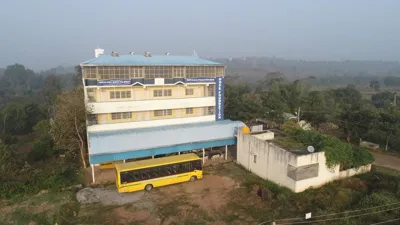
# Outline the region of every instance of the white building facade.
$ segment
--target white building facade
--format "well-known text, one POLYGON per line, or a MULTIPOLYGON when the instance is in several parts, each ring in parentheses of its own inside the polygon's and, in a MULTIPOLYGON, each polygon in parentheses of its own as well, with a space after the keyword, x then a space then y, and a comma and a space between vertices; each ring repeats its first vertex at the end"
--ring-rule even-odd
POLYGON ((253 173, 264 179, 268 180, 280 185, 288 188, 294 192, 298 193, 310 188, 316 188, 335 180, 340 179, 371 171, 371 165, 366 165, 356 169, 354 168, 340 171, 339 166, 332 168, 326 167, 326 158, 324 152, 318 152, 301 155, 297 155, 278 146, 268 141, 274 138, 273 132, 267 132, 255 135, 239 132, 237 136, 237 163, 241 165, 253 173))

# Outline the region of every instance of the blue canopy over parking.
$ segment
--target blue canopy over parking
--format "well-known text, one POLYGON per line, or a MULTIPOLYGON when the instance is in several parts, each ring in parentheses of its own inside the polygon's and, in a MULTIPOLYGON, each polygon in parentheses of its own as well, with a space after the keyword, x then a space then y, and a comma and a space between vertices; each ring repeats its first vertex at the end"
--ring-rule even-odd
POLYGON ((236 130, 245 125, 239 121, 224 120, 222 121, 187 124, 166 126, 150 128, 96 132, 89 132, 88 135, 90 149, 89 152, 89 159, 91 164, 97 164, 105 162, 152 156, 156 155, 173 153, 191 150, 214 147, 230 145, 236 144, 236 139, 235 134, 236 130))

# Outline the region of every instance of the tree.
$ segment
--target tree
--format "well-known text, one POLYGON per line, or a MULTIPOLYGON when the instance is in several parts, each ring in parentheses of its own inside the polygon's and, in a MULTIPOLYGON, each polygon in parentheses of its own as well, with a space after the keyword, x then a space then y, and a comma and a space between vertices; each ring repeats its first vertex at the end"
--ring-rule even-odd
POLYGON ((49 117, 54 117, 55 111, 55 101, 57 96, 61 91, 61 87, 60 83, 58 79, 55 75, 50 75, 46 77, 44 86, 42 91, 44 99, 46 103, 47 111, 49 117))
POLYGON ((331 104, 332 105, 328 105, 329 103, 326 99, 325 93, 320 91, 311 91, 305 98, 305 102, 303 105, 301 109, 302 113, 301 118, 311 122, 312 124, 317 125, 324 122, 327 122, 329 118, 334 116, 335 114, 336 108, 335 110, 335 105, 331 104))
POLYGON ((389 143, 391 137, 395 135, 399 132, 400 118, 400 112, 396 109, 394 107, 390 107, 387 111, 381 111, 380 114, 380 119, 379 126, 382 132, 383 131, 386 135, 386 140, 385 149, 387 152, 389 143))
POLYGON ((362 97, 361 93, 357 90, 356 89, 354 85, 348 85, 347 87, 343 88, 334 89, 332 92, 332 94, 334 98, 335 103, 338 107, 342 107, 346 105, 352 105, 350 106, 360 105, 362 101, 362 97))
POLYGON ((339 116, 338 124, 340 129, 341 128, 344 133, 346 137, 346 141, 349 143, 352 137, 356 137, 358 138, 362 137, 367 134, 369 130, 373 129, 376 124, 378 120, 378 116, 376 110, 367 106, 361 106, 357 105, 353 106, 348 106, 348 105, 344 107, 339 116))
POLYGON ((11 134, 26 134, 32 131, 33 126, 39 121, 43 118, 43 114, 39 108, 37 104, 32 103, 24 104, 11 102, 6 105, 6 107, 2 110, 1 115, 3 124, 3 133, 7 132, 11 134))
POLYGON ((284 95, 281 94, 285 92, 286 86, 283 85, 279 82, 274 82, 272 86, 266 91, 262 93, 261 94, 261 98, 263 102, 263 109, 265 117, 269 120, 273 122, 274 122, 280 126, 284 123, 285 118, 284 117, 284 113, 289 111, 290 110, 286 102, 287 100, 284 95))
POLYGON ((383 81, 386 87, 387 86, 399 86, 400 84, 400 77, 392 76, 388 76, 386 77, 385 77, 383 81))
POLYGON ((54 104, 57 94, 59 94, 61 90, 61 86, 59 81, 55 75, 50 75, 45 78, 45 81, 43 89, 43 95, 46 103, 50 105, 54 104))
POLYGON ((393 103, 394 99, 394 93, 388 92, 390 91, 386 91, 384 92, 377 93, 373 95, 372 95, 371 99, 373 104, 374 104, 376 108, 384 108, 389 106, 393 103))
POLYGON ((43 138, 49 136, 50 134, 51 127, 50 120, 49 120, 45 119, 47 120, 42 120, 37 123, 33 128, 34 133, 41 138, 43 138))
POLYGON ((243 119, 240 114, 242 111, 241 107, 242 101, 242 96, 245 94, 250 92, 250 88, 246 85, 226 85, 225 88, 224 109, 224 113, 226 117, 231 119, 234 120, 239 120, 243 119))
POLYGON ((86 131, 86 116, 88 111, 85 106, 84 101, 84 91, 82 86, 78 86, 70 91, 59 94, 56 99, 56 109, 55 116, 52 123, 51 132, 55 145, 57 148, 66 150, 68 154, 75 156, 77 152, 80 156, 82 165, 86 169, 86 148, 87 144, 86 131))
POLYGON ((8 173, 12 170, 15 164, 14 158, 12 155, 12 154, 7 145, 3 144, 0 140, 0 179, 3 177, 7 177, 8 173))
POLYGON ((1 113, 3 125, 3 133, 8 132, 6 133, 15 134, 23 134, 27 132, 28 126, 28 116, 25 110, 25 108, 23 104, 11 102, 6 105, 6 106, 2 111, 1 113))

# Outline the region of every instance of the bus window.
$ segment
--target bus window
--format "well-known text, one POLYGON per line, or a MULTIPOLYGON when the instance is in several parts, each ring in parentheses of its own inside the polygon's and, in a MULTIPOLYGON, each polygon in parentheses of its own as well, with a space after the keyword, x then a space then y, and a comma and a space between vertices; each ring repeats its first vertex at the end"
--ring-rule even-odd
POLYGON ((172 165, 172 173, 175 174, 179 174, 180 172, 180 165, 179 164, 176 164, 172 165))
POLYGON ((202 170, 202 164, 200 160, 197 160, 192 162, 192 166, 193 170, 202 170))
POLYGON ((135 171, 129 171, 125 172, 121 172, 120 174, 121 184, 124 184, 133 182, 138 181, 138 179, 137 172, 135 171))
POLYGON ((187 163, 183 163, 182 166, 182 172, 185 173, 183 172, 188 172, 192 171, 192 162, 185 162, 187 163))

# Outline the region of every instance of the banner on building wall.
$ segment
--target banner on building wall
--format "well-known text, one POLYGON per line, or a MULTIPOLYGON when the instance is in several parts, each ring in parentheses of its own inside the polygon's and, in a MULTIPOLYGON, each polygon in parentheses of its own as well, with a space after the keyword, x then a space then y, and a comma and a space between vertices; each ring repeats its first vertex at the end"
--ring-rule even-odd
POLYGON ((132 85, 131 80, 120 80, 114 79, 112 80, 99 80, 98 83, 99 86, 111 86, 128 85, 132 85))
POLYGON ((209 78, 203 77, 205 78, 186 78, 185 81, 187 83, 208 83, 215 82, 216 78, 209 78))
POLYGON ((216 105, 215 110, 216 108, 215 116, 216 114, 216 120, 224 120, 224 77, 217 77, 215 87, 216 85, 216 95, 215 93, 216 101, 216 105))

